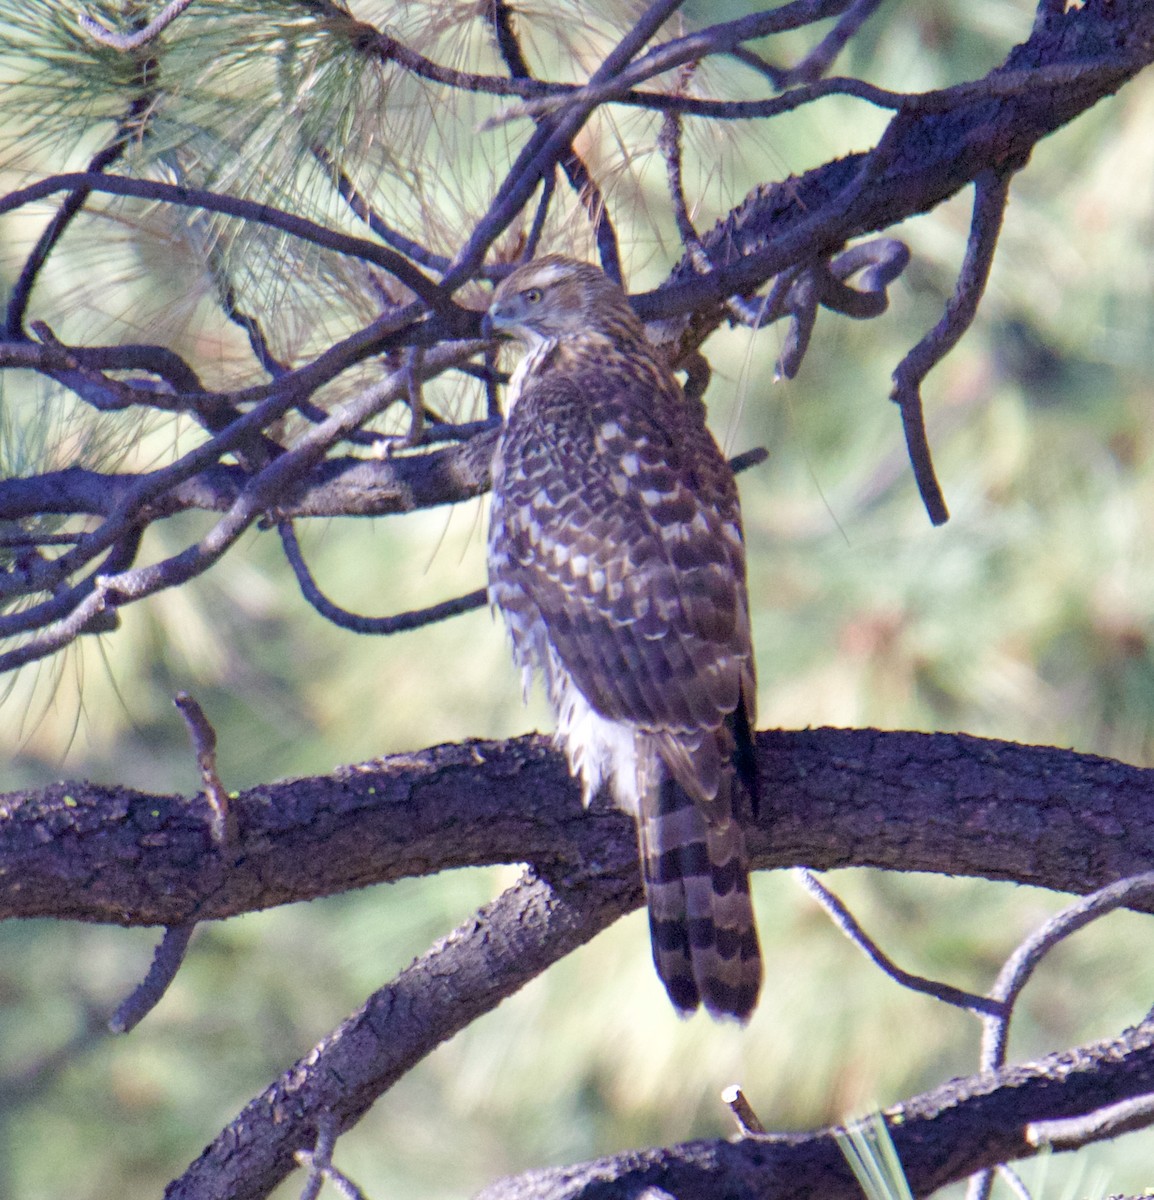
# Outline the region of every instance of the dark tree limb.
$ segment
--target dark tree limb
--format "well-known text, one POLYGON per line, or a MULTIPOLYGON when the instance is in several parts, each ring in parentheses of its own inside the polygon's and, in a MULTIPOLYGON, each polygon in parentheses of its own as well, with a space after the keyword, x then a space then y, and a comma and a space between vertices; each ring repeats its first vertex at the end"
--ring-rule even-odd
MULTIPOLYGON (((456 867, 530 861, 542 872, 583 862, 614 861, 632 878, 636 873, 633 822, 616 810, 583 811, 562 759, 541 736, 444 746, 342 769, 332 775, 259 786, 230 800, 237 826, 236 863, 225 863, 211 835, 212 811, 201 797, 160 796, 93 784, 67 783, 4 797, 0 810, 0 917, 48 916, 127 925, 169 925, 236 914, 456 867)), ((819 870, 856 866, 980 876, 1081 894, 1154 868, 1154 772, 1087 755, 958 735, 826 729, 758 735, 763 790, 761 816, 748 837, 753 861, 761 869, 803 865, 819 870)))
POLYGON ((952 350, 973 321, 991 269, 1009 193, 1009 176, 988 172, 976 179, 973 214, 966 252, 955 290, 940 321, 906 356, 893 373, 894 384, 891 397, 900 408, 910 459, 921 496, 932 522, 936 525, 948 520, 948 511, 932 463, 926 430, 920 388, 926 374, 952 350))
POLYGON ((725 296, 751 292, 805 254, 836 252, 850 239, 887 228, 902 219, 932 209, 988 171, 1020 170, 1037 142, 1112 93, 1154 60, 1154 11, 1140 0, 1088 5, 1072 21, 1061 5, 1046 0, 1030 38, 1011 52, 1003 65, 978 82, 905 100, 875 149, 830 162, 783 183, 760 187, 701 240, 717 268, 713 275, 700 277, 687 257, 667 285, 634 300, 639 314, 648 321, 694 314, 685 333, 695 344, 724 317, 725 296))
POLYGON ((187 950, 196 926, 191 923, 167 927, 155 951, 153 961, 143 980, 118 1007, 108 1023, 110 1033, 127 1034, 160 1002, 184 961, 187 950))
POLYGON ((387 635, 422 627, 483 606, 487 601, 487 592, 482 589, 418 610, 382 617, 367 617, 342 608, 326 597, 314 580, 305 562, 291 522, 283 520, 277 524, 283 548, 304 597, 324 618, 339 626, 361 634, 387 635))
MULTIPOLYGON (((534 866, 524 879, 394 981, 240 1114, 169 1193, 181 1199, 261 1196, 291 1169, 295 1152, 313 1146, 320 1116, 330 1112, 344 1129, 424 1053, 642 900, 632 821, 616 811, 584 811, 560 756, 533 737, 510 742, 448 746, 250 791, 234 799, 236 862, 224 861, 212 836, 212 812, 203 801, 76 784, 11 795, 0 806, 0 914, 176 926, 460 865, 528 861, 534 866)), ((758 735, 762 814, 748 841, 757 867, 867 865, 1008 879, 1079 893, 1154 866, 1154 772, 1070 752, 949 735, 820 730, 758 735)), ((1079 1116, 1154 1090, 1154 1057, 1147 1032, 939 1089, 898 1109, 893 1135, 917 1195, 975 1170, 1033 1151, 1023 1131, 1037 1122, 1079 1116)), ((489 1197, 626 1197, 643 1180, 684 1198, 714 1195, 722 1182, 732 1195, 765 1198, 782 1168, 814 1190, 793 1195, 849 1196, 845 1165, 827 1130, 817 1134, 698 1145, 628 1155, 564 1173, 539 1173, 489 1191, 489 1197)))
MULTIPOLYGON (((1154 1027, 1145 1024, 1114 1039, 1083 1046, 1030 1063, 953 1081, 885 1111, 886 1124, 914 1197, 923 1197, 982 1168, 1037 1152, 1026 1136, 1033 1123, 1059 1121, 1099 1109, 1104 1098, 1144 1096, 1154 1082, 1154 1027)), ((667 1148, 632 1152, 575 1166, 539 1170, 491 1184, 474 1200, 635 1200, 649 1190, 687 1200, 815 1200, 861 1200, 862 1193, 835 1140, 833 1128, 806 1134, 773 1134, 730 1142, 695 1142, 667 1148)))
POLYGON ((632 853, 609 860, 605 873, 577 870, 542 878, 530 872, 405 970, 240 1113, 165 1194, 167 1200, 258 1200, 294 1167, 294 1153, 313 1144, 321 1114, 330 1114, 342 1131, 354 1124, 380 1095, 437 1046, 614 921, 623 909, 640 903, 640 882, 632 853))

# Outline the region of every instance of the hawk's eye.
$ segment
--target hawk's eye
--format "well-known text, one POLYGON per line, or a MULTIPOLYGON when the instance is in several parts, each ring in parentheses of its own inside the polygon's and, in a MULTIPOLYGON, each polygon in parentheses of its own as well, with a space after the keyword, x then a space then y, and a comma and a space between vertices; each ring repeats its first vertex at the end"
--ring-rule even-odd
POLYGON ((535 304, 540 302, 543 296, 542 290, 536 287, 532 287, 522 292, 523 299, 529 304, 535 304))

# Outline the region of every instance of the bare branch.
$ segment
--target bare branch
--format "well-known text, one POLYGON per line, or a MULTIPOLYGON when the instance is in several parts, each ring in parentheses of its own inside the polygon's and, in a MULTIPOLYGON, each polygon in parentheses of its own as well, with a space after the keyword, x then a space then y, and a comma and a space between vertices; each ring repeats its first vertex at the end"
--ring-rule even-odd
MULTIPOLYGON (((91 194, 91 188, 80 186, 68 195, 38 239, 23 266, 8 301, 3 328, 5 338, 15 340, 20 338, 28 303, 37 279, 49 257, 91 194)), ((131 101, 111 141, 90 160, 87 167, 87 174, 99 175, 121 158, 130 139, 139 134, 138 125, 153 102, 153 95, 146 89, 152 81, 153 63, 141 63, 138 76, 141 92, 131 101)))
MULTIPOLYGON (((1004 1007, 1005 1013, 1011 1011, 1016 999, 1046 954, 1057 944, 1078 930, 1118 908, 1127 906, 1154 891, 1154 871, 1133 875, 1110 884, 1074 903, 1053 916, 1027 938, 1004 965, 991 993, 1004 1007)), ((1009 1023, 1003 1018, 992 1016, 985 1019, 981 1062, 984 1070, 1004 1064, 1009 1023)))
POLYGON ((1003 1016, 1004 1005, 999 1001, 967 992, 949 985, 912 974, 897 966, 864 931, 839 898, 823 884, 808 869, 800 868, 795 873, 802 883, 829 915, 840 930, 877 966, 900 985, 930 996, 943 1002, 976 1013, 991 1013, 998 1016, 1003 1016))
POLYGON ((827 35, 798 63, 784 74, 788 82, 799 81, 806 83, 821 77, 848 42, 878 7, 882 0, 854 0, 827 35))
POLYGON ((894 384, 891 397, 899 406, 911 462, 920 493, 932 522, 937 525, 948 520, 948 511, 932 465, 919 386, 927 373, 955 346, 974 318, 989 275, 1007 201, 1010 175, 986 172, 975 181, 975 198, 971 228, 965 256, 955 290, 940 321, 906 356, 893 373, 894 384))
MULTIPOLYGON (((556 121, 542 122, 521 151, 485 215, 479 220, 465 245, 459 250, 442 282, 443 289, 451 292, 472 276, 494 240, 505 230, 531 196, 544 175, 570 151, 572 140, 596 106, 596 102, 574 101, 566 114, 556 121)), ((679 7, 682 0, 653 0, 590 79, 594 86, 619 74, 665 21, 679 7)))
POLYGON ((192 743, 203 785, 203 794, 212 812, 211 832, 213 840, 221 850, 227 853, 230 846, 236 839, 236 819, 230 809, 228 794, 219 777, 216 762, 217 734, 199 704, 187 691, 176 694, 174 703, 184 720, 192 743))
POLYGON ((166 1200, 255 1200, 266 1195, 293 1167, 295 1152, 314 1138, 318 1124, 327 1112, 342 1132, 351 1127, 383 1092, 435 1047, 616 919, 623 900, 622 889, 638 903, 639 880, 627 886, 611 872, 577 870, 546 879, 530 872, 405 970, 252 1102, 214 1140, 187 1172, 167 1188, 166 1200))
POLYGON ((291 565, 303 595, 320 614, 338 626, 363 634, 389 635, 422 627, 483 606, 487 601, 487 590, 478 589, 463 596, 422 609, 385 617, 366 617, 355 614, 336 605, 321 592, 313 579, 305 562, 291 522, 284 521, 277 523, 286 557, 291 565))
POLYGON ((155 952, 153 961, 144 979, 120 1005, 108 1022, 109 1031, 116 1034, 127 1034, 158 1004, 174 979, 184 961, 185 955, 196 926, 195 922, 167 927, 155 952))
POLYGON ((407 258, 431 270, 444 273, 450 261, 447 257, 436 254, 413 240, 405 237, 385 223, 378 213, 373 210, 368 201, 345 172, 341 170, 332 154, 323 146, 315 143, 310 149, 317 161, 329 172, 338 191, 353 213, 367 225, 382 241, 407 258))
POLYGON ((1078 1149, 1095 1141, 1111 1139, 1125 1133, 1149 1127, 1154 1121, 1154 1092, 1106 1106, 1084 1116, 1037 1122, 1027 1126, 1026 1138, 1034 1146, 1063 1150, 1078 1149))
MULTIPOLYGON (((1080 1047, 1036 1061, 948 1083, 885 1111, 886 1125, 913 1196, 925 1196, 986 1166, 1035 1154, 1024 1133, 1031 1124, 1081 1108, 1096 1094, 1143 1094, 1154 1077, 1154 1031, 1144 1026, 1111 1040, 1080 1047)), ((736 1200, 861 1200, 862 1191, 838 1145, 839 1128, 803 1134, 772 1134, 733 1141, 698 1141, 655 1150, 634 1151, 589 1163, 539 1170, 497 1182, 481 1191, 474 1200, 633 1200, 649 1188, 687 1200, 708 1200, 721 1194, 736 1200)))
POLYGON ((93 39, 103 45, 126 52, 134 51, 146 45, 161 33, 191 4, 192 0, 170 0, 161 13, 142 29, 130 35, 116 33, 86 13, 79 14, 78 22, 93 39))
MULTIPOLYGON (((505 743, 480 741, 401 755, 320 777, 261 786, 229 799, 238 823, 237 864, 224 864, 196 801, 76 782, 6 796, 0 804, 0 917, 46 916, 130 925, 167 925, 230 915, 455 867, 529 861, 546 871, 559 862, 616 861, 637 882, 635 833, 629 818, 615 811, 584 811, 563 762, 546 738, 528 737, 505 743)), ((756 868, 868 866, 1007 879, 1060 891, 1089 893, 1115 880, 1154 870, 1154 817, 1148 804, 1154 773, 1087 755, 953 735, 827 730, 759 734, 758 751, 764 797, 758 824, 749 831, 749 848, 756 868), (929 795, 924 782, 931 765, 936 786, 929 795), (875 818, 880 805, 888 816, 883 826, 875 818)), ((1129 905, 1146 911, 1154 906, 1134 895, 1129 905)))
POLYGON ((740 1135, 745 1136, 763 1134, 767 1132, 739 1085, 730 1085, 721 1092, 721 1100, 732 1110, 740 1135))
POLYGON ((306 242, 375 264, 389 273, 433 309, 443 309, 451 304, 444 292, 405 258, 387 246, 333 230, 298 215, 258 202, 188 186, 88 171, 52 176, 0 197, 0 216, 62 190, 98 192, 152 200, 219 213, 281 230, 306 242))

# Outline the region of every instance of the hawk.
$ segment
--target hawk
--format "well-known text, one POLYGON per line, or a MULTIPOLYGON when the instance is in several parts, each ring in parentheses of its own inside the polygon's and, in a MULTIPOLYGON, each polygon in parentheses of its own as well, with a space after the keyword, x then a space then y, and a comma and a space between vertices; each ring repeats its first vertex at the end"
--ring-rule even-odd
POLYGON ((535 671, 541 671, 571 772, 581 777, 586 806, 606 783, 617 805, 636 817, 655 967, 675 1007, 686 1016, 702 1003, 713 1016, 749 1019, 761 985, 761 961, 751 905, 741 806, 756 803, 754 728, 755 680, 739 503, 733 474, 705 425, 702 405, 688 401, 672 372, 648 341, 622 290, 593 265, 552 254, 518 267, 497 287, 484 322, 485 335, 517 339, 526 350, 510 381, 505 422, 494 458, 488 560, 490 601, 503 615, 527 687, 535 671))

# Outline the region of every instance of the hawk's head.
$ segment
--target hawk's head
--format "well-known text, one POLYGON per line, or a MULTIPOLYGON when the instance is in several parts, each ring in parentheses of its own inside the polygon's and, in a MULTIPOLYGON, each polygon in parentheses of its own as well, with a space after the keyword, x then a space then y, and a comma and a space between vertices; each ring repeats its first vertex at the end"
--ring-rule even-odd
POLYGON ((558 255, 548 255, 518 267, 497 286, 482 326, 483 335, 514 338, 531 347, 542 342, 564 337, 597 334, 608 337, 643 337, 641 326, 622 290, 594 265, 558 255))

